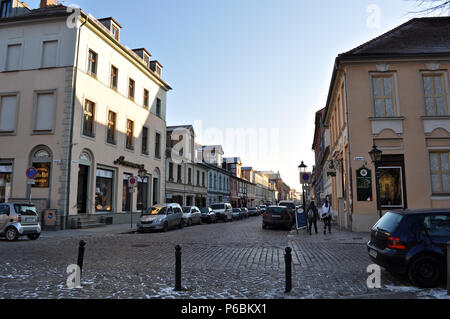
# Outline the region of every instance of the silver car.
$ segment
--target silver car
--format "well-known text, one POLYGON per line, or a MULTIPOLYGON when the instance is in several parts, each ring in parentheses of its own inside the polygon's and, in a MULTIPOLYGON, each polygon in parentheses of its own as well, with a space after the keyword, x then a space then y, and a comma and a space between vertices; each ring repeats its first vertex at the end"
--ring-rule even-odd
POLYGON ((201 224, 201 212, 199 208, 195 206, 186 206, 188 207, 183 207, 183 217, 185 224, 185 225, 190 226, 196 224, 201 224))
POLYGON ((160 230, 166 232, 170 229, 176 227, 183 228, 185 224, 184 222, 182 209, 179 204, 167 204, 163 205, 156 205, 149 209, 141 215, 140 220, 137 224, 137 228, 139 233, 147 231, 160 230))
POLYGON ((36 207, 32 204, 24 204, 2 203, 0 206, 0 237, 5 237, 9 241, 15 241, 22 236, 26 236, 31 240, 35 240, 39 238, 41 233, 41 227, 36 207))
POLYGON ((224 222, 233 221, 232 211, 232 207, 230 203, 221 203, 217 204, 212 204, 211 207, 214 212, 215 212, 217 220, 223 220, 224 222))

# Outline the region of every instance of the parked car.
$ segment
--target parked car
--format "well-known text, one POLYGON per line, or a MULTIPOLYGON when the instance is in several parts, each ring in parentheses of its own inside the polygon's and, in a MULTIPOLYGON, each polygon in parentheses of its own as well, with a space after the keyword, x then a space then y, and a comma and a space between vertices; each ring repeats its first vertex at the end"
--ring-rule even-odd
POLYGON ((450 209, 440 210, 416 210, 388 212, 376 223, 371 232, 371 239, 367 246, 369 255, 373 262, 385 268, 389 271, 407 275, 414 285, 427 288, 436 287, 443 281, 447 267, 447 244, 450 240, 450 209))
POLYGON ((293 215, 291 213, 290 209, 285 206, 269 206, 263 216, 262 228, 265 229, 268 227, 281 227, 286 229, 291 230, 295 222, 293 215))
POLYGON ((163 204, 161 205, 156 205, 146 211, 141 215, 140 220, 137 224, 138 232, 142 232, 156 230, 161 230, 165 232, 172 228, 176 227, 183 228, 185 224, 183 217, 183 212, 181 206, 178 204, 163 204))
POLYGON ((209 224, 212 223, 216 223, 217 221, 215 212, 209 207, 205 208, 202 208, 201 211, 201 216, 202 222, 205 222, 209 224))
POLYGON ((267 206, 268 205, 260 205, 259 208, 262 214, 266 212, 267 206))
POLYGON ((31 240, 35 240, 39 238, 41 233, 41 227, 36 207, 32 204, 22 204, 4 203, 0 205, 0 237, 5 237, 7 241, 16 241, 22 236, 26 236, 31 240))
POLYGON ((199 208, 195 206, 189 206, 187 207, 183 207, 183 217, 185 224, 185 225, 190 226, 194 224, 201 224, 201 213, 199 208))
POLYGON ((242 207, 240 208, 243 213, 245 218, 248 218, 249 216, 249 212, 247 208, 246 207, 242 207))
POLYGON ((232 212, 232 208, 231 204, 227 203, 218 203, 220 204, 215 204, 211 205, 211 207, 215 213, 216 215, 217 220, 221 220, 225 222, 232 221, 233 221, 232 212))
POLYGON ((242 209, 237 208, 233 208, 233 212, 232 213, 233 219, 238 220, 240 220, 244 218, 244 213, 240 210, 242 209))
POLYGON ((256 208, 251 208, 247 211, 249 212, 249 216, 257 216, 258 214, 258 209, 256 208))

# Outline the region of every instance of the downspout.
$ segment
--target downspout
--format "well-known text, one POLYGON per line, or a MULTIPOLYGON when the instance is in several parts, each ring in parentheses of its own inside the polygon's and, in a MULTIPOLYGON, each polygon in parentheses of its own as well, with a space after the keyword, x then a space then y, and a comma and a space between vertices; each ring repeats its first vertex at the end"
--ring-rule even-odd
POLYGON ((349 219, 350 225, 350 231, 353 231, 352 222, 354 209, 353 198, 353 177, 352 168, 351 149, 349 123, 349 113, 347 87, 347 75, 345 70, 341 69, 340 71, 342 71, 344 76, 344 83, 345 101, 347 129, 348 151, 348 160, 350 189, 350 221, 349 219))
POLYGON ((77 76, 79 57, 79 51, 81 32, 81 28, 89 21, 89 17, 86 15, 86 20, 82 23, 78 31, 77 47, 75 67, 74 69, 73 88, 72 105, 70 125, 69 143, 69 153, 67 167, 67 184, 66 188, 65 219, 65 228, 67 228, 70 210, 70 199, 71 171, 72 161, 73 139, 73 131, 75 106, 76 98, 77 76))

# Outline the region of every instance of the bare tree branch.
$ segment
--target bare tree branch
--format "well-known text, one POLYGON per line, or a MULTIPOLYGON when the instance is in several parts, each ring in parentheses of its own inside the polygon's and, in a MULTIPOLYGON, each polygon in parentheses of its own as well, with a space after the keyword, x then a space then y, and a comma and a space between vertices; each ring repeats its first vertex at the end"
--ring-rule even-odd
POLYGON ((408 1, 413 1, 417 3, 417 11, 411 12, 409 13, 420 14, 429 14, 446 15, 450 15, 450 0, 410 0, 408 1))

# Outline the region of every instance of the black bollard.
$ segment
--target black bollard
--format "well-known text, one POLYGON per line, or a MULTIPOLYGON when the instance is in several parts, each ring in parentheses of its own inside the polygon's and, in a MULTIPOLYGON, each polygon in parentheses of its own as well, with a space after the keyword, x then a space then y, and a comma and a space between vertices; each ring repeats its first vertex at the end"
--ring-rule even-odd
POLYGON ((176 265, 175 266, 175 291, 180 291, 182 290, 181 283, 181 249, 182 249, 180 245, 177 245, 175 248, 176 265))
POLYGON ((80 275, 82 272, 84 256, 85 246, 86 244, 82 239, 79 243, 78 257, 78 261, 77 264, 80 268, 80 275))
POLYGON ((284 250, 286 251, 285 258, 286 272, 286 288, 285 293, 287 293, 291 292, 292 288, 292 249, 289 247, 288 247, 284 250))

